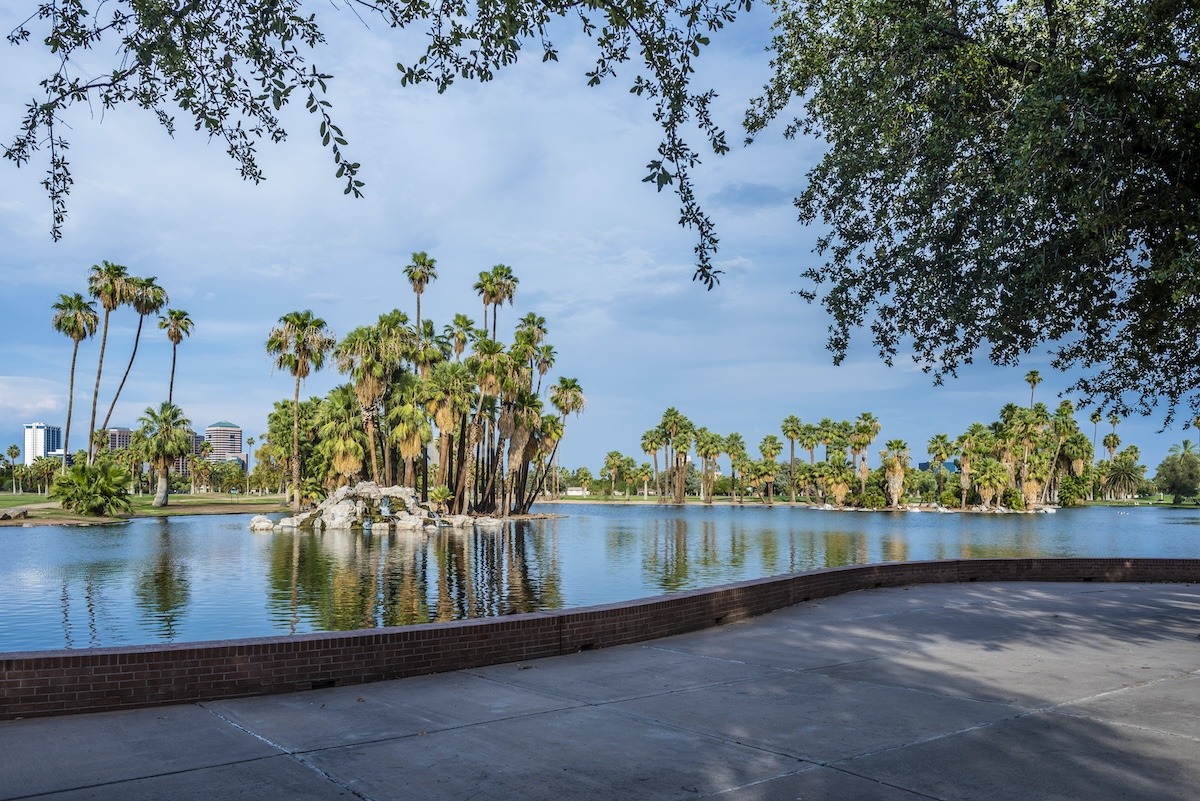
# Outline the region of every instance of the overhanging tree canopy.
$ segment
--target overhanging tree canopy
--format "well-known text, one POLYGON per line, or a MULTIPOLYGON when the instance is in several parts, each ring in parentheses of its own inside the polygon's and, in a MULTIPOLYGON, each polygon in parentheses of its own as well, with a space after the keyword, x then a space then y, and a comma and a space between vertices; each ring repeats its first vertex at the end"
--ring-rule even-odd
POLYGON ((1074 389, 1117 412, 1148 412, 1165 397, 1168 423, 1179 403, 1200 404, 1200 73, 1200 10, 1192 0, 773 0, 779 21, 773 45, 774 77, 746 117, 752 135, 799 103, 786 133, 820 136, 829 147, 797 201, 801 222, 825 225, 818 249, 826 263, 803 272, 833 318, 828 345, 838 361, 846 354, 852 330, 869 320, 874 345, 887 361, 906 349, 939 381, 984 348, 994 363, 1011 364, 1036 347, 1052 343, 1056 366, 1089 368, 1074 389))
MULTIPOLYGON (((1168 423, 1180 403, 1200 411, 1200 253, 1200 70, 1194 44, 1200 40, 1200 14, 1193 0, 770 0, 777 19, 772 80, 746 117, 752 137, 778 117, 796 114, 786 133, 818 136, 829 146, 797 202, 801 221, 825 226, 819 249, 826 262, 804 273, 833 317, 828 344, 837 361, 845 356, 852 330, 869 321, 875 346, 887 361, 907 350, 939 381, 984 349, 995 363, 1010 364, 1034 348, 1052 344, 1058 366, 1087 368, 1076 390, 1114 412, 1149 411, 1165 399, 1168 423)), ((16 45, 37 37, 60 59, 4 155, 22 165, 44 149, 50 166, 45 181, 59 235, 71 182, 60 118, 76 103, 137 104, 173 131, 178 110, 200 131, 223 140, 244 178, 259 181, 255 144, 287 136, 279 114, 293 96, 303 96, 349 195, 363 192, 363 180, 324 94, 329 77, 308 61, 325 39, 313 11, 331 6, 296 0, 250 3, 220 0, 58 0, 39 3, 30 19, 8 36, 16 45), (82 52, 113 53, 111 66, 101 75, 78 74, 82 52)), ((444 91, 457 79, 487 81, 529 45, 547 61, 557 57, 550 29, 559 18, 575 19, 597 45, 590 83, 611 78, 624 62, 641 60, 630 89, 650 99, 664 138, 645 178, 659 189, 672 184, 681 197, 681 222, 698 230, 696 277, 712 287, 717 237, 688 176, 699 156, 683 135, 693 123, 717 153, 727 150, 724 135, 708 113, 713 93, 692 86, 693 64, 712 34, 750 7, 750 0, 462 0, 434 5, 422 0, 335 0, 332 6, 399 29, 424 29, 426 50, 398 66, 402 83, 429 83, 444 91)))

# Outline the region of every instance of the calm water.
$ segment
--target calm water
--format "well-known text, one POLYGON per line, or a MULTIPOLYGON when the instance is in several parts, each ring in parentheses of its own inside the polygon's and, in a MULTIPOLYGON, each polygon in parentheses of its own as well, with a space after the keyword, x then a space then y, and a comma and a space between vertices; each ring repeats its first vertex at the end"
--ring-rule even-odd
POLYGON ((1200 557, 1200 509, 1098 508, 1060 511, 1057 515, 942 515, 930 513, 842 513, 786 507, 635 507, 574 504, 541 508, 570 514, 565 518, 512 523, 497 531, 369 535, 348 532, 252 534, 246 516, 146 518, 115 526, 0 528, 5 557, 0 565, 0 651, 179 642, 397 625, 591 605, 822 567, 896 560, 1013 556, 1089 556, 1200 557))

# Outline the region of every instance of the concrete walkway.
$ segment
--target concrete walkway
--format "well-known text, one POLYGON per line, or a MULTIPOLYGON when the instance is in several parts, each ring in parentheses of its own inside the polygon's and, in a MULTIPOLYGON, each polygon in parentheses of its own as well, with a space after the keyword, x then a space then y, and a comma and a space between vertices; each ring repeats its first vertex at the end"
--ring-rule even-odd
POLYGON ((0 723, 0 799, 255 799, 556 799, 820 799, 832 801, 1177 799, 1195 801, 1200 789, 1200 585, 1022 584, 932 585, 867 591, 802 605, 729 626, 642 644, 530 662, 376 684, 195 705, 0 723))

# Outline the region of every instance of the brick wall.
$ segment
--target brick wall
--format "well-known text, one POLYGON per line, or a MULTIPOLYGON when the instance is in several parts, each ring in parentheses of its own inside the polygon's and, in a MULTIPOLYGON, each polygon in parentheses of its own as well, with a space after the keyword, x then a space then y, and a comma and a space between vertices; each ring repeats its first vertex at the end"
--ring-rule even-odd
POLYGON ((0 719, 75 713, 283 692, 391 679, 550 656, 647 640, 714 626, 807 601, 862 589, 920 584, 991 581, 1200 582, 1200 559, 1101 559, 1097 558, 955 560, 877 564, 828 569, 602 606, 396 628, 168 645, 10 653, 0 654, 0 719))

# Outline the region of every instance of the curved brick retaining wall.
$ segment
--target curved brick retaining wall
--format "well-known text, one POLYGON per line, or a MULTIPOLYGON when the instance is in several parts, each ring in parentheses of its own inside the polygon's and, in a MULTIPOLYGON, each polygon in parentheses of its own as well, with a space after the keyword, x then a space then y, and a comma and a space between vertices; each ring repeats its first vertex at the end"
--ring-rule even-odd
POLYGON ((390 679, 552 656, 652 639, 718 625, 807 601, 862 589, 932 583, 996 581, 1200 582, 1200 559, 1102 559, 1098 558, 953 560, 877 564, 828 569, 744 582, 666 596, 585 608, 394 628, 169 645, 10 653, 0 654, 0 719, 85 712, 285 692, 390 679))

